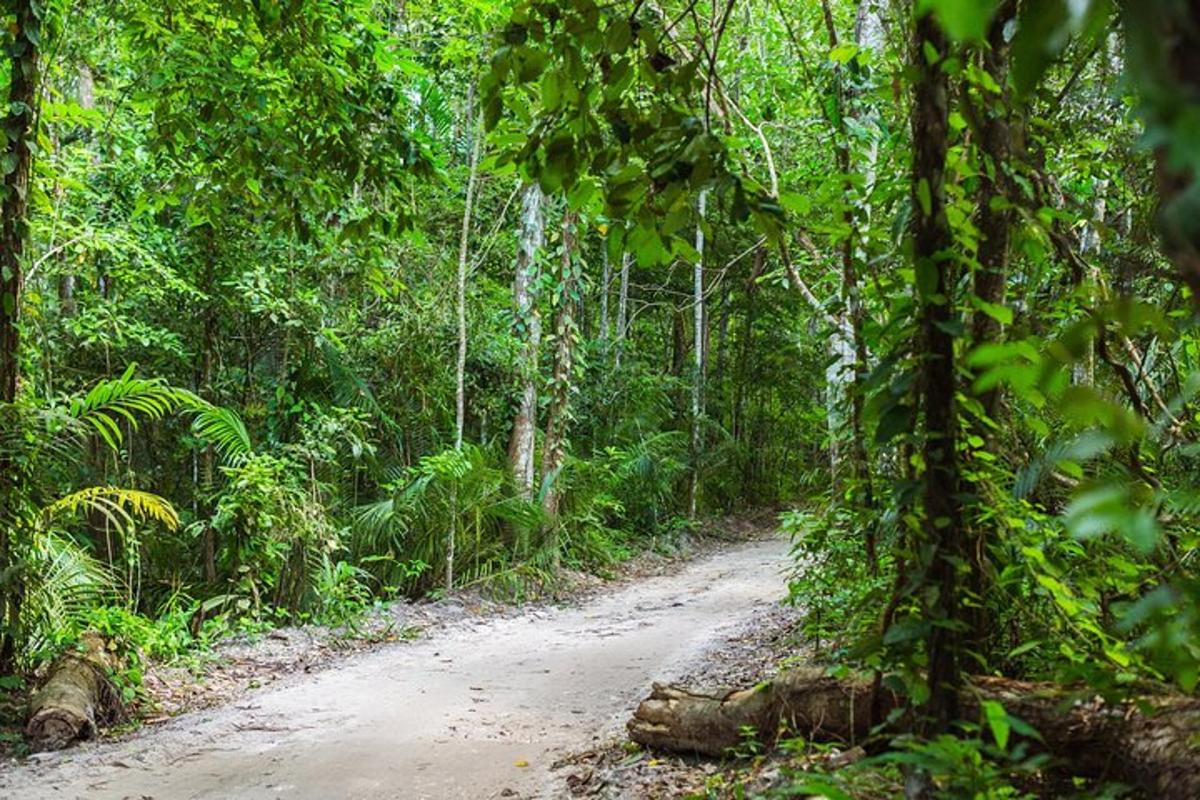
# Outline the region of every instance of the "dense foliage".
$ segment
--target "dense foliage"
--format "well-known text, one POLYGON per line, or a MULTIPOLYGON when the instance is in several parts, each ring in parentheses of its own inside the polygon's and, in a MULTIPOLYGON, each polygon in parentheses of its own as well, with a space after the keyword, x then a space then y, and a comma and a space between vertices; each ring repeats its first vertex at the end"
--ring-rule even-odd
MULTIPOLYGON (((779 504, 797 544, 796 598, 813 608, 808 630, 835 663, 870 670, 914 701, 923 769, 938 774, 979 756, 938 739, 959 716, 953 693, 966 672, 1052 679, 1113 695, 1152 682, 1191 694, 1200 680, 1196 389, 1200 355, 1193 304, 1200 281, 1199 185, 1200 25, 1192 3, 957 0, 430 2, 295 0, 89 3, 5 2, 3 278, 0 293, 0 672, 26 670, 88 628, 141 619, 143 648, 176 630, 180 649, 218 625, 302 618, 341 620, 374 600, 478 584, 519 597, 567 567, 598 570, 689 527, 698 516, 779 504)), ((984 721, 993 744, 1010 723, 1001 713, 984 721)))

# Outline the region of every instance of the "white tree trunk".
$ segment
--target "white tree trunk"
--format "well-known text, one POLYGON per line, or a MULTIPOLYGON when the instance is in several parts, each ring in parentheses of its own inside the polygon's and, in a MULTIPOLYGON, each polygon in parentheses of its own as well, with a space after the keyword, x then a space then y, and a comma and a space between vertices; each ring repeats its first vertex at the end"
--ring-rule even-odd
POLYGON ((689 518, 696 518, 699 477, 699 462, 702 444, 702 419, 704 408, 705 347, 704 268, 705 237, 703 228, 707 202, 707 190, 702 190, 698 200, 698 216, 695 239, 696 259, 693 272, 694 282, 694 366, 695 372, 692 390, 692 455, 693 461, 689 495, 689 518))
POLYGON ((471 86, 468 102, 468 114, 471 148, 468 179, 460 240, 457 277, 456 305, 457 309, 458 347, 456 377, 456 423, 455 448, 460 450, 463 444, 465 421, 465 369, 468 347, 466 313, 466 290, 470 235, 474 206, 474 200, 482 136, 479 135, 478 126, 475 121, 473 106, 474 85, 471 86))
MULTIPOLYGON (((1079 238, 1079 251, 1084 260, 1089 262, 1088 279, 1094 284, 1099 281, 1099 270, 1091 257, 1099 255, 1102 243, 1098 228, 1106 222, 1107 212, 1107 193, 1109 180, 1103 179, 1096 182, 1092 221, 1085 222, 1079 238)), ((1096 356, 1094 342, 1089 341, 1086 352, 1081 359, 1072 366, 1073 384, 1092 386, 1095 382, 1096 356)))
MULTIPOLYGON (((850 392, 855 382, 858 358, 856 338, 862 333, 855 330, 855 321, 861 319, 861 294, 857 279, 848 282, 844 272, 840 291, 846 310, 839 319, 829 343, 830 364, 826 373, 827 423, 829 427, 831 469, 836 477, 841 465, 840 440, 847 422, 847 412, 851 403, 850 392)), ((862 169, 865 180, 862 196, 852 199, 855 222, 850 235, 855 237, 851 244, 852 257, 857 264, 863 264, 868 256, 866 244, 857 233, 869 229, 872 211, 869 199, 877 180, 879 121, 874 109, 854 108, 856 97, 846 91, 844 114, 873 132, 862 155, 862 169)), ((863 50, 877 52, 886 45, 886 30, 883 15, 886 5, 885 0, 862 0, 857 10, 854 34, 856 45, 863 50)))
POLYGON ((544 200, 540 187, 535 183, 526 188, 523 198, 520 236, 514 285, 514 297, 519 335, 524 340, 518 368, 521 388, 518 410, 514 421, 509 450, 510 461, 513 477, 525 498, 532 496, 534 477, 534 456, 536 436, 538 365, 542 329, 540 315, 537 307, 535 286, 538 274, 538 257, 544 243, 544 200))
MULTIPOLYGON (((456 364, 456 411, 455 450, 461 450, 463 445, 465 422, 465 372, 468 348, 466 310, 466 291, 469 245, 479 158, 482 137, 475 122, 474 101, 474 83, 469 88, 467 104, 467 114, 471 153, 460 241, 456 286, 456 302, 458 346, 456 364)), ((453 590, 454 585, 457 525, 457 487, 455 487, 451 502, 454 520, 446 536, 446 551, 445 582, 447 591, 453 590)))
POLYGON ((610 329, 609 298, 609 292, 611 280, 611 266, 607 246, 602 247, 603 255, 600 306, 600 339, 605 342, 609 341, 610 329))
POLYGON ((615 368, 620 369, 622 352, 629 332, 628 311, 629 278, 632 256, 627 252, 623 257, 620 273, 618 305, 616 323, 616 334, 617 346, 615 360, 615 368))

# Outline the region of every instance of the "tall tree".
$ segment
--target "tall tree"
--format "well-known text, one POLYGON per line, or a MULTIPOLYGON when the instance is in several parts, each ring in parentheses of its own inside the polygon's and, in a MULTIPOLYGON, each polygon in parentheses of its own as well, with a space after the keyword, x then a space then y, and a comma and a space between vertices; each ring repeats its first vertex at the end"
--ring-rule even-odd
POLYGON ((43 5, 36 2, 19 0, 8 5, 12 17, 9 41, 6 48, 9 58, 8 95, 3 127, 6 140, 0 167, 3 176, 0 212, 0 366, 0 403, 12 403, 16 400, 20 363, 20 334, 19 323, 24 282, 23 263, 28 232, 27 214, 32 160, 33 123, 36 113, 39 66, 39 44, 41 40, 43 5))
MULTIPOLYGON (((42 40, 44 5, 32 0, 18 0, 5 6, 12 16, 6 50, 9 57, 8 98, 2 129, 6 142, 0 162, 0 171, 3 175, 0 202, 0 414, 17 399, 21 361, 20 316, 24 283, 24 258, 29 229, 27 215, 30 186, 39 73, 39 44, 42 40)), ((10 674, 16 661, 24 591, 15 563, 13 534, 17 484, 16 464, 11 462, 7 453, 0 454, 0 551, 0 674, 10 674)))
POLYGON ((574 309, 579 283, 576 248, 578 215, 569 209, 563 216, 560 267, 555 289, 555 305, 557 309, 554 332, 555 357, 549 391, 549 405, 543 449, 542 467, 543 483, 546 487, 542 506, 548 518, 553 521, 557 517, 561 493, 558 483, 566 453, 567 434, 571 417, 571 397, 575 391, 574 376, 575 370, 574 355, 578 332, 574 309))
POLYGON ((693 267, 693 322, 694 372, 692 384, 691 407, 692 426, 691 435, 692 467, 689 488, 689 518, 694 519, 696 515, 700 478, 700 467, 703 445, 703 433, 706 332, 704 267, 705 243, 704 227, 706 223, 707 191, 701 191, 697 203, 697 219, 695 237, 696 258, 693 267))
POLYGON ((522 342, 518 365, 519 399, 509 445, 509 460, 514 479, 525 498, 532 495, 534 481, 538 399, 538 365, 543 327, 537 304, 537 283, 539 275, 539 257, 544 244, 545 211, 543 193, 535 181, 525 189, 523 194, 520 231, 514 283, 514 295, 517 330, 522 342))
POLYGON ((632 254, 624 253, 622 259, 619 277, 618 302, 616 320, 616 353, 614 361, 615 368, 619 370, 621 363, 621 359, 629 331, 629 304, 630 270, 632 262, 632 254))
POLYGON ((957 444, 958 435, 954 322, 955 269, 951 231, 946 212, 945 179, 949 129, 949 90, 945 64, 950 55, 948 42, 934 14, 918 14, 911 49, 911 66, 915 77, 911 124, 913 147, 912 186, 914 271, 920 310, 921 410, 923 417, 923 538, 919 545, 925 559, 926 585, 924 614, 930 625, 927 647, 929 699, 923 710, 927 732, 942 732, 959 716, 958 689, 961 681, 958 642, 960 609, 958 570, 965 558, 957 444))

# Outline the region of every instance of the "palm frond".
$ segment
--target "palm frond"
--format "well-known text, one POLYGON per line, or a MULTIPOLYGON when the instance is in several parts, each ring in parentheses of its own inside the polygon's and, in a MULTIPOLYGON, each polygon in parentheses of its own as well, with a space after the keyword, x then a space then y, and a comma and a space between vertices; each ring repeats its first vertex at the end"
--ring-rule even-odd
POLYGON ((22 607, 23 627, 29 634, 25 650, 28 656, 46 648, 56 632, 70 628, 92 608, 115 602, 117 581, 107 566, 92 556, 68 538, 51 533, 39 538, 36 545, 28 555, 25 583, 25 599, 22 607))
POLYGON ((120 423, 123 419, 136 431, 140 416, 152 420, 160 419, 178 408, 185 400, 185 393, 168 385, 160 379, 135 378, 136 365, 131 364, 120 378, 101 381, 82 397, 72 398, 68 407, 69 416, 91 428, 112 448, 117 449, 124 439, 120 423))
POLYGON ((139 490, 108 486, 99 486, 80 490, 57 500, 43 509, 43 517, 50 524, 67 517, 75 516, 82 511, 93 511, 104 515, 121 531, 135 518, 156 520, 172 530, 179 526, 179 517, 173 506, 165 499, 157 495, 139 490))
POLYGON ((193 432, 196 436, 209 442, 214 446, 221 457, 228 465, 235 465, 250 456, 253 451, 252 441, 244 422, 238 414, 230 409, 205 403, 196 409, 193 425, 193 432))

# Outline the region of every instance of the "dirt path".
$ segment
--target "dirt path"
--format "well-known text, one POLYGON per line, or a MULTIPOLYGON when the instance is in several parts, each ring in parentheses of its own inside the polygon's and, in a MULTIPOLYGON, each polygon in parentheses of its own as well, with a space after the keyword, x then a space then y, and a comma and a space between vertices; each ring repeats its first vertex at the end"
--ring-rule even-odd
POLYGON ((399 644, 361 655, 316 676, 300 676, 220 710, 188 715, 122 742, 86 746, 36 763, 27 763, 0 774, 0 798, 65 798, 155 800, 363 799, 554 798, 566 795, 550 768, 557 758, 616 732, 652 682, 683 675, 711 649, 720 647, 752 616, 783 597, 787 542, 774 539, 744 544, 694 562, 677 573, 632 584, 572 608, 535 610, 521 616, 456 625, 413 643, 399 644))

